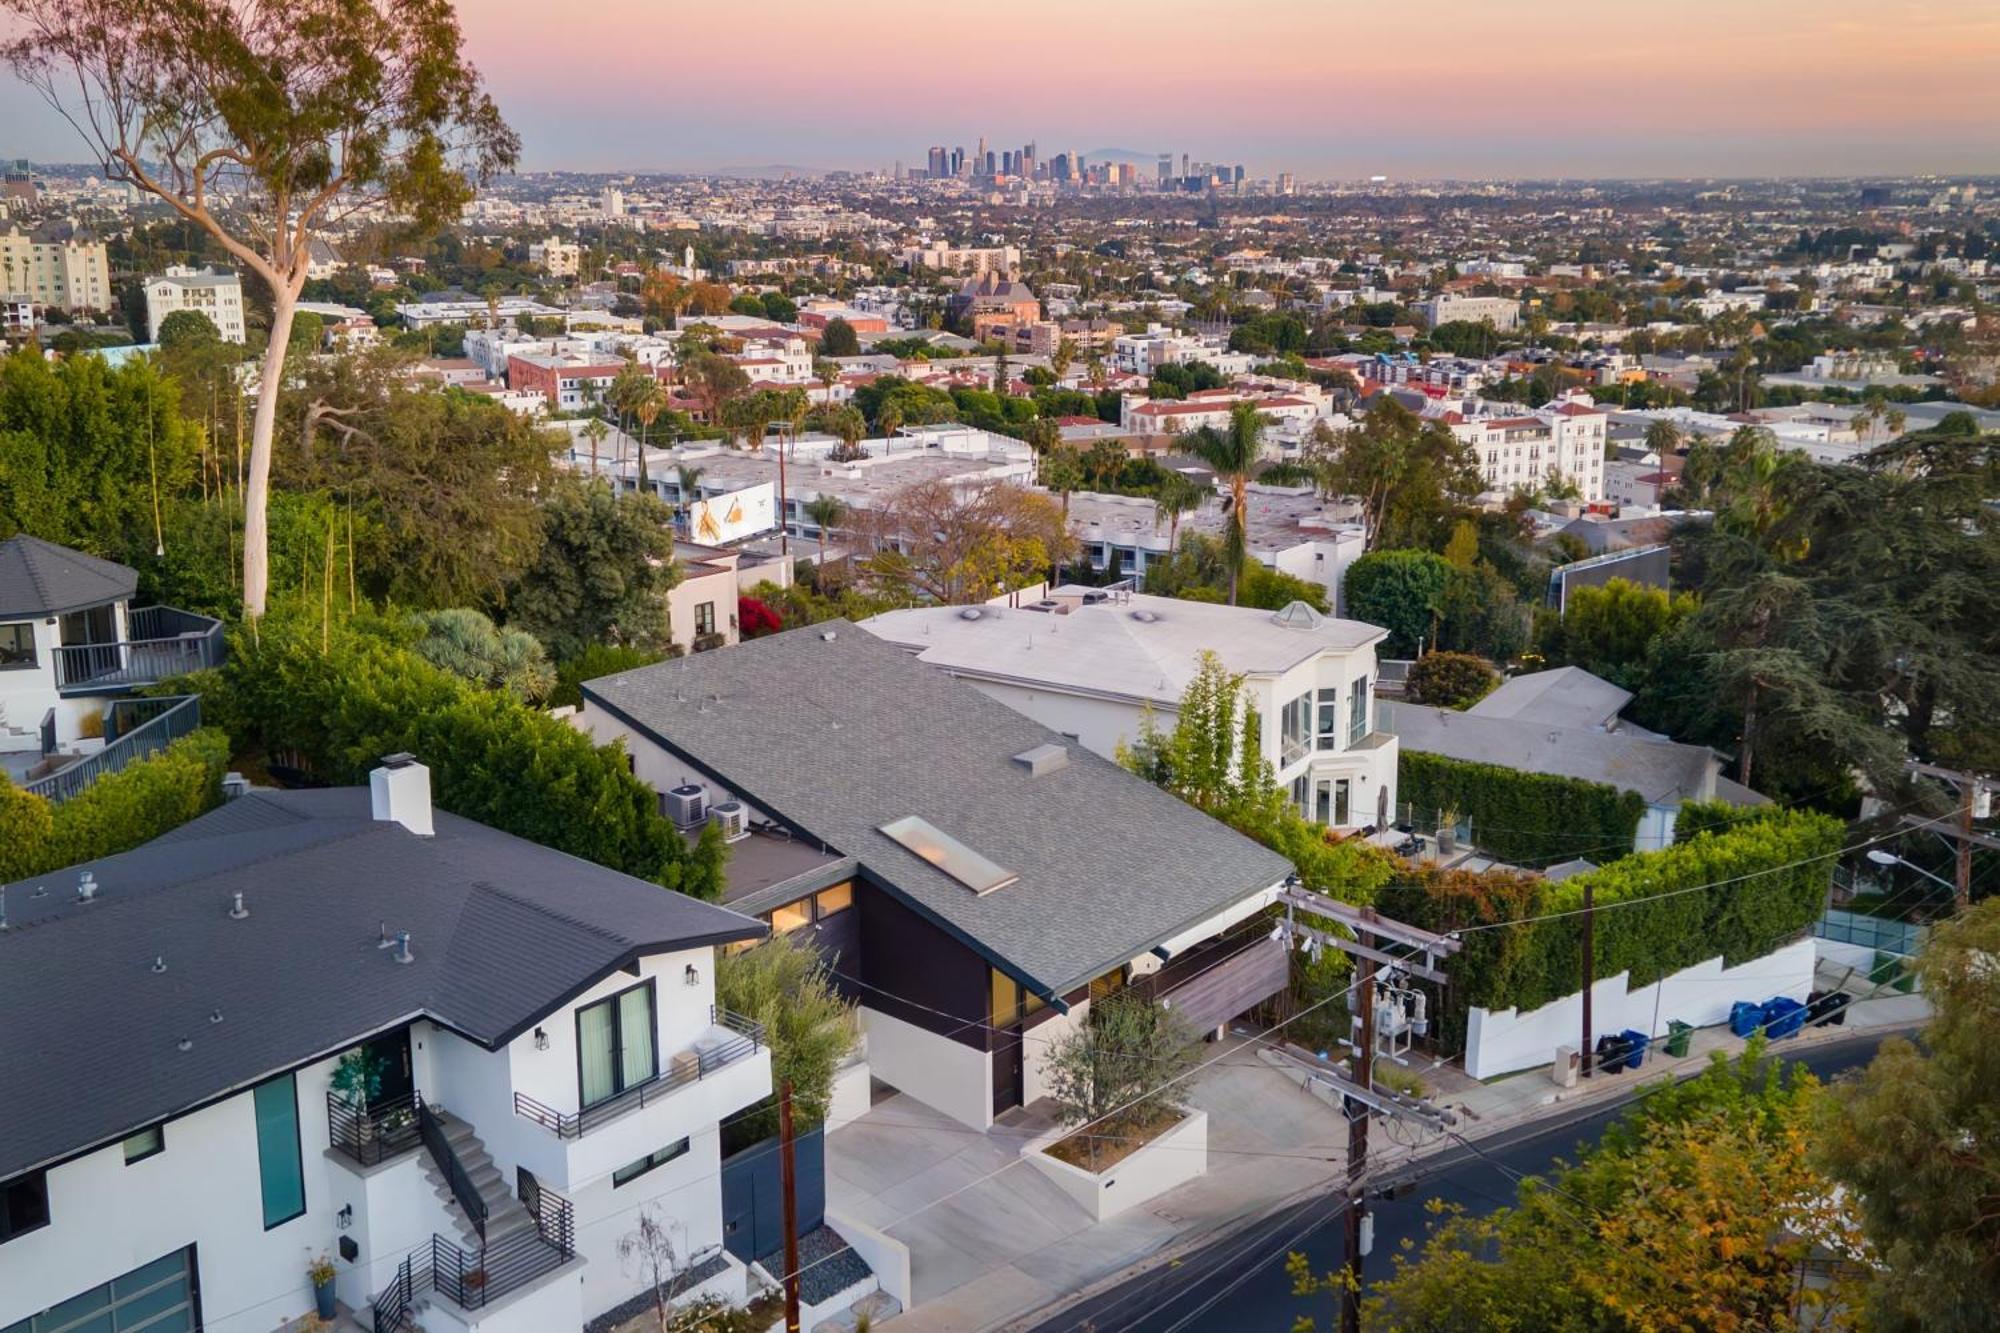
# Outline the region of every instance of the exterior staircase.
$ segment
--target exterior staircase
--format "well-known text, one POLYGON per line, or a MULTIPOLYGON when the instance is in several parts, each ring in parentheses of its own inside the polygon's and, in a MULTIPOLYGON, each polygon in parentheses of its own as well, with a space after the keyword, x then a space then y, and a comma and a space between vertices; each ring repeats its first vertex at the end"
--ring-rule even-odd
MULTIPOLYGON (((468 1124, 440 1108, 430 1108, 444 1130, 445 1138, 487 1209, 484 1243, 487 1247, 517 1231, 534 1228, 535 1223, 468 1124)), ((431 1154, 426 1151, 420 1159, 428 1181, 447 1212, 464 1248, 473 1252, 482 1248, 481 1238, 471 1219, 458 1202, 448 1181, 431 1154)))

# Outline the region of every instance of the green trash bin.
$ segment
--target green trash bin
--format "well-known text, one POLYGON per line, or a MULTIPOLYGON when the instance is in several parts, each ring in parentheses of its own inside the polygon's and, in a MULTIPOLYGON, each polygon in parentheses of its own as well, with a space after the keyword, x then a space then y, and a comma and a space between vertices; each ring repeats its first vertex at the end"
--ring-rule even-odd
POLYGON ((1669 1032, 1665 1045, 1667 1054, 1673 1057, 1686 1057, 1689 1053, 1691 1037, 1694 1029, 1691 1025, 1675 1020, 1669 1020, 1669 1032))

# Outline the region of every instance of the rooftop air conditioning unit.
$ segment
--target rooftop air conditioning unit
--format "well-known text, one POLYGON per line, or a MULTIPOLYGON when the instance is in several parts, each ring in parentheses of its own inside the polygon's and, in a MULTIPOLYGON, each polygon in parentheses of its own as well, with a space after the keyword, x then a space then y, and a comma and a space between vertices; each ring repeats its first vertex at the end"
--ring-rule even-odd
POLYGON ((725 841, 733 843, 749 837, 748 813, 742 802, 732 800, 717 803, 708 810, 708 821, 720 826, 725 841))
POLYGON ((661 813, 683 831, 703 824, 707 813, 707 791, 701 784, 688 783, 677 786, 661 795, 661 813))

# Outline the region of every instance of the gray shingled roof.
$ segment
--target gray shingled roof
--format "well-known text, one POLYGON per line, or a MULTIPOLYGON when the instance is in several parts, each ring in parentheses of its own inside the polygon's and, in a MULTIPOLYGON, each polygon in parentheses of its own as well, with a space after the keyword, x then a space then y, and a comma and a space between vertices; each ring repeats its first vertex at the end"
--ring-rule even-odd
POLYGON ((1292 867, 1283 858, 1072 742, 1066 767, 1034 777, 1012 757, 1063 737, 843 620, 587 682, 584 695, 690 761, 690 775, 701 772, 798 830, 856 858, 865 872, 1043 993, 1064 993, 1286 877, 1292 867), (881 824, 916 815, 1020 878, 982 897, 880 832, 881 824))
POLYGON ((24 534, 0 542, 0 619, 49 616, 131 598, 136 588, 137 576, 133 569, 24 534))
POLYGON ((1402 702, 1378 701, 1378 727, 1399 737, 1404 752, 1417 752, 1600 783, 1640 793, 1650 804, 1677 805, 1683 800, 1713 798, 1717 765, 1712 751, 1704 747, 1676 743, 1645 732, 1559 726, 1539 721, 1487 716, 1402 702))
POLYGON ((1559 727, 1604 728, 1613 721, 1633 697, 1630 692, 1579 667, 1563 667, 1511 677, 1465 711, 1473 716, 1511 719, 1559 727))
POLYGON ((6 887, 8 931, 0 936, 0 1178, 102 1143, 423 1015, 482 1044, 496 1047, 635 956, 762 935, 762 923, 440 811, 431 839, 371 818, 365 788, 250 793, 141 848, 6 887), (377 944, 382 925, 411 932, 414 963, 400 966, 377 944), (86 868, 101 886, 95 902, 79 904, 75 887, 86 868), (235 921, 226 914, 234 891, 243 891, 250 917, 235 921))

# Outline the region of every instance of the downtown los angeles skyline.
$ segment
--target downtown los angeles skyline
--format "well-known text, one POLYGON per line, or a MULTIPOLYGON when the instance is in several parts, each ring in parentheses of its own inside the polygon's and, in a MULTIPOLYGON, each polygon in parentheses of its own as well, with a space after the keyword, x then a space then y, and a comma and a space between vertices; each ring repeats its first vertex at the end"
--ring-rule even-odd
MULTIPOLYGON (((1257 177, 1291 170, 1304 178, 1829 175, 1999 171, 2000 1, 1880 4, 1770 0, 1742 10, 1722 0, 1691 0, 1664 10, 1581 0, 1445 0, 1425 11, 1422 27, 1386 20, 1378 8, 1311 0, 1272 0, 1253 27, 1219 33, 1216 7, 1187 0, 1096 0, 1088 6, 1021 0, 998 33, 912 0, 875 0, 838 10, 805 0, 773 0, 752 24, 724 6, 674 13, 649 0, 601 0, 568 39, 552 40, 548 7, 525 0, 482 0, 458 5, 468 50, 524 141, 524 169, 699 171, 778 164, 822 170, 920 166, 928 144, 1039 141, 1045 152, 1115 148, 1243 161, 1257 177)), ((15 78, 0 78, 0 153, 58 162, 81 158, 75 131, 15 78)))

